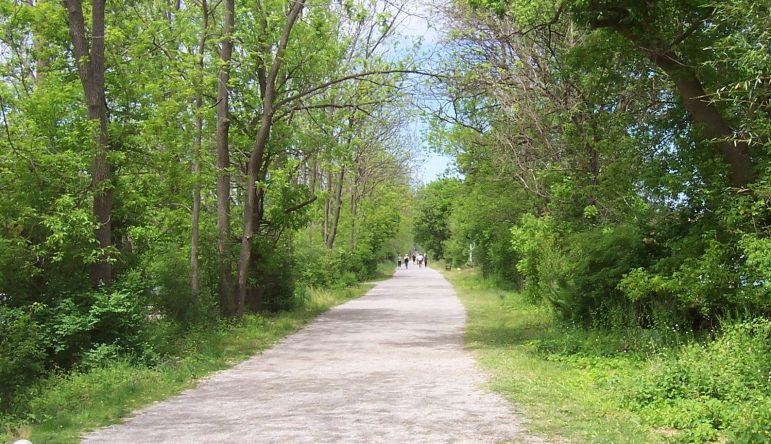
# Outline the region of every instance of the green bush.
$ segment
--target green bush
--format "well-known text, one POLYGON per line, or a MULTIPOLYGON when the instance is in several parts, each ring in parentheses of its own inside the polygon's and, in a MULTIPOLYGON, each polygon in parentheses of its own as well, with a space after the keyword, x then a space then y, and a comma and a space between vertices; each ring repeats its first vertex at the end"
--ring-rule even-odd
POLYGON ((560 266, 559 258, 562 254, 557 247, 557 233, 553 219, 548 216, 539 218, 529 214, 524 214, 518 224, 511 228, 511 244, 519 259, 516 263, 516 268, 523 279, 522 292, 529 300, 536 302, 544 300, 549 301, 555 301, 561 299, 559 286, 555 285, 558 281, 559 270, 554 268, 560 266))
POLYGON ((730 441, 739 444, 766 443, 771 442, 771 396, 765 396, 745 404, 744 408, 739 411, 736 424, 732 429, 730 435, 730 441))
POLYGON ((44 326, 45 340, 48 345, 53 363, 58 367, 69 368, 76 364, 89 350, 101 344, 112 344, 122 349, 126 353, 140 355, 144 353, 145 339, 144 330, 147 315, 145 295, 134 293, 117 285, 110 290, 103 289, 61 297, 56 305, 38 312, 39 322, 44 326))
POLYGON ((0 307, 0 408, 7 411, 18 395, 31 388, 40 377, 55 370, 77 368, 88 369, 106 364, 109 360, 119 357, 127 357, 136 362, 151 363, 156 361, 155 351, 147 344, 145 329, 147 322, 147 304, 145 294, 137 288, 136 281, 130 279, 117 282, 111 289, 59 294, 55 298, 48 295, 47 299, 57 301, 51 304, 35 303, 22 308, 0 307))
POLYGON ((650 309, 652 324, 678 324, 688 329, 705 330, 717 325, 721 318, 742 316, 746 313, 760 314, 758 301, 760 288, 753 288, 754 278, 750 277, 745 261, 733 235, 717 230, 694 226, 684 235, 666 241, 665 255, 646 267, 633 269, 620 283, 619 288, 630 300, 650 309))
POLYGON ((629 395, 629 404, 655 426, 674 427, 683 431, 679 439, 688 442, 700 442, 717 439, 723 432, 733 436, 737 442, 763 442, 768 439, 771 422, 768 408, 771 403, 771 321, 763 318, 726 326, 722 336, 706 344, 692 343, 683 348, 681 352, 665 359, 652 367, 648 375, 629 395))
POLYGON ((313 287, 329 287, 335 283, 342 267, 343 261, 342 255, 336 254, 328 251, 324 248, 319 246, 305 246, 296 253, 296 262, 298 266, 300 279, 304 284, 313 287))
POLYGON ((77 366, 77 370, 83 372, 87 372, 94 369, 104 367, 110 365, 111 363, 119 360, 123 351, 120 347, 114 344, 98 344, 86 352, 85 351, 77 366))
POLYGON ((35 320, 34 311, 40 309, 40 306, 33 306, 25 309, 0 306, 0 409, 5 410, 10 406, 14 396, 18 391, 24 389, 44 373, 46 366, 46 350, 47 344, 40 324, 35 320))
POLYGON ((273 312, 292 309, 299 303, 295 297, 296 277, 292 257, 263 249, 261 254, 255 262, 256 275, 261 276, 251 298, 247 303, 251 310, 255 312, 262 310, 273 312))
POLYGON ((564 274, 560 278, 564 287, 564 299, 556 306, 563 319, 585 325, 593 324, 614 327, 627 325, 631 322, 636 322, 635 308, 617 288, 620 281, 628 272, 644 263, 646 254, 641 234, 636 228, 628 225, 620 225, 612 228, 596 229, 575 234, 566 238, 567 252, 564 258, 566 263, 560 268, 564 274))
POLYGON ((553 220, 526 215, 518 226, 512 230, 512 241, 515 251, 521 257, 516 267, 525 279, 523 291, 531 300, 548 300, 561 321, 569 324, 617 327, 637 322, 638 310, 618 289, 619 283, 627 273, 645 263, 648 254, 640 232, 633 226, 625 225, 603 228, 594 228, 560 237, 553 220))
POLYGON ((199 293, 197 298, 193 298, 191 290, 191 276, 189 255, 180 254, 179 245, 170 244, 166 245, 155 245, 145 259, 145 277, 136 271, 125 279, 137 283, 135 287, 139 292, 144 292, 146 287, 152 288, 150 302, 156 313, 170 318, 177 322, 185 324, 194 324, 200 322, 211 321, 217 310, 214 292, 206 278, 206 264, 202 263, 199 278, 199 293))
POLYGON ((303 245, 295 255, 292 262, 292 267, 297 270, 297 279, 300 284, 316 288, 323 288, 346 287, 373 277, 377 272, 377 268, 383 257, 375 251, 367 236, 362 236, 363 238, 357 245, 353 254, 345 248, 337 248, 330 251, 323 247, 303 245))

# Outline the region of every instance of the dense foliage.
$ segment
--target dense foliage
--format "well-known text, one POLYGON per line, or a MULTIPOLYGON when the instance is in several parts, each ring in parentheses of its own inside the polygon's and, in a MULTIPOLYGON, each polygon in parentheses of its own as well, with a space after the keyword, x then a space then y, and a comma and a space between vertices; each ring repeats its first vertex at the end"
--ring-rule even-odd
POLYGON ((0 413, 14 410, 14 398, 51 371, 88 370, 116 360, 152 366, 165 360, 156 335, 216 324, 219 317, 241 317, 244 313, 289 310, 308 301, 307 287, 348 285, 372 276, 389 249, 388 241, 405 229, 400 216, 406 204, 411 172, 411 144, 406 137, 405 81, 412 70, 408 45, 394 43, 404 11, 381 2, 307 3, 303 1, 131 2, 29 0, 0 2, 0 195, 0 406, 0 413), (169 321, 180 329, 161 328, 169 321))
POLYGON ((450 194, 438 184, 426 188, 421 210, 433 230, 415 226, 427 246, 457 265, 471 259, 484 270, 522 288, 534 300, 546 300, 563 321, 585 326, 675 326, 698 330, 717 326, 725 319, 771 315, 771 292, 766 266, 769 260, 769 178, 771 63, 767 51, 771 36, 763 22, 771 10, 770 2, 736 0, 711 4, 683 1, 655 2, 655 7, 638 2, 471 2, 452 6, 449 11, 448 78, 441 90, 453 100, 453 107, 438 114, 433 134, 447 152, 454 154, 464 182, 450 194))
POLYGON ((431 183, 418 194, 418 220, 415 229, 421 243, 456 267, 465 264, 477 267, 487 283, 518 290, 509 300, 500 289, 499 314, 484 313, 475 340, 488 340, 492 355, 504 362, 496 370, 504 392, 516 386, 517 397, 538 404, 539 389, 553 397, 542 402, 562 409, 566 390, 521 386, 518 382, 544 377, 549 384, 582 389, 583 382, 612 397, 612 408, 630 415, 659 440, 683 442, 765 442, 769 440, 769 318, 771 314, 771 169, 771 64, 770 1, 591 1, 469 0, 447 7, 446 77, 437 94, 445 94, 451 105, 438 109, 432 130, 438 148, 455 157, 460 179, 431 183), (566 380, 550 382, 543 360, 563 362, 566 380), (519 317, 539 313, 529 324, 519 317))
POLYGON ((767 442, 771 437, 771 386, 768 380, 771 375, 771 323, 767 320, 755 320, 727 327, 723 336, 711 343, 704 345, 691 344, 675 359, 656 366, 629 397, 631 407, 640 410, 654 425, 687 430, 683 441, 702 442, 718 439, 720 431, 727 431, 731 441, 744 443, 767 442))
POLYGON ((412 243, 455 266, 476 264, 484 276, 547 308, 561 326, 718 337, 710 345, 689 346, 627 399, 656 425, 688 428, 694 440, 716 439, 724 429, 739 442, 767 438, 768 410, 741 410, 751 403, 767 407, 768 319, 771 314, 771 38, 771 0, 694 1, 576 0, 468 0, 445 5, 445 41, 431 79, 442 104, 421 104, 433 113, 431 136, 438 149, 455 157, 459 176, 429 183, 413 195, 410 180, 414 137, 406 132, 416 100, 407 94, 410 75, 420 71, 413 48, 396 38, 405 8, 374 0, 307 3, 303 0, 107 2, 103 0, 0 0, 0 381, 0 417, 23 416, 15 401, 45 375, 99 368, 109 362, 154 366, 164 362, 163 338, 257 312, 292 310, 308 301, 308 287, 345 286, 373 275, 380 260, 412 243), (679 424, 667 409, 694 413, 692 424, 679 424), (716 358, 726 367, 702 367, 716 358))

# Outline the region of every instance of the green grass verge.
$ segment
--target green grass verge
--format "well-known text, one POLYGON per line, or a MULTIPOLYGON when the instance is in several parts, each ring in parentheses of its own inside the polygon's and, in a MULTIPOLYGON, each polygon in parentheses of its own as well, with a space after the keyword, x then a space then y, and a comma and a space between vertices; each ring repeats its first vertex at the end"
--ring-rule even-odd
POLYGON ((561 331, 552 325, 550 312, 525 300, 519 294, 494 288, 486 283, 472 270, 443 272, 453 285, 468 311, 465 339, 467 348, 473 350, 481 367, 489 373, 491 389, 500 393, 515 405, 521 407, 532 432, 553 439, 579 443, 646 443, 667 442, 670 431, 665 429, 653 430, 644 424, 639 416, 624 408, 623 394, 647 372, 646 360, 640 356, 626 353, 623 338, 617 337, 609 338, 575 330, 561 331))
MULTIPOLYGON (((175 332, 163 331, 163 325, 157 325, 159 338, 172 341, 164 346, 168 357, 159 365, 151 368, 118 361, 82 374, 77 372, 50 378, 40 384, 29 402, 31 412, 25 424, 4 427, 5 439, 11 442, 15 439, 26 438, 36 443, 76 443, 83 432, 114 423, 137 409, 180 392, 195 385, 196 381, 216 371, 230 367, 271 346, 284 337, 300 329, 316 316, 334 306, 362 295, 371 288, 373 284, 361 284, 354 287, 331 290, 309 290, 309 299, 304 306, 293 311, 269 315, 248 315, 237 321, 222 321, 216 326, 187 332, 172 340, 175 332)), ((384 268, 378 277, 388 277, 388 271, 384 268)))

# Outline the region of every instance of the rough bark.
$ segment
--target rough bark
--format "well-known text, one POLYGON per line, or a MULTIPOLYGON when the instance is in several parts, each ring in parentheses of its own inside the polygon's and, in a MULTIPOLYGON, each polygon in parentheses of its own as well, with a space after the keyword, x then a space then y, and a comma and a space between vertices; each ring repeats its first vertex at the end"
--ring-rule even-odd
POLYGON ((223 315, 230 316, 234 314, 233 287, 230 254, 230 178, 229 169, 230 165, 229 148, 229 94, 228 85, 230 74, 230 64, 232 57, 235 4, 235 0, 224 0, 223 35, 220 51, 220 58, 222 65, 218 74, 217 111, 215 140, 217 175, 216 187, 217 201, 217 240, 216 244, 218 269, 220 275, 219 290, 220 309, 223 315))
MULTIPOLYGON (((312 160, 310 176, 310 189, 311 195, 315 196, 318 180, 318 158, 315 154, 312 160)), ((308 240, 309 244, 313 245, 313 235, 315 228, 315 222, 312 222, 312 228, 307 230, 308 234, 308 240)))
POLYGON ((682 42, 684 38, 701 26, 701 22, 695 22, 682 36, 675 39, 674 43, 668 44, 653 39, 647 40, 629 29, 628 24, 624 24, 625 12, 622 12, 622 17, 614 17, 612 13, 607 17, 599 18, 591 22, 592 28, 608 28, 614 30, 639 47, 644 55, 669 76, 681 97, 682 102, 691 119, 703 127, 704 135, 712 140, 719 153, 729 167, 728 176, 730 185, 737 188, 744 188, 755 179, 748 143, 743 141, 733 141, 733 130, 725 118, 709 99, 694 68, 683 61, 671 48, 676 44, 682 42))
POLYGON ((246 297, 249 266, 252 252, 252 238, 254 234, 253 214, 256 207, 256 181, 263 162, 263 158, 273 122, 276 80, 283 61, 283 57, 288 43, 291 31, 297 19, 305 4, 305 0, 295 0, 289 13, 275 52, 271 68, 266 79, 266 85, 263 96, 263 113, 258 132, 247 166, 247 185, 243 219, 243 232, 238 263, 238 287, 235 306, 235 315, 242 316, 244 309, 244 302, 246 297))
MULTIPOLYGON (((332 196, 330 194, 325 200, 325 204, 323 222, 322 235, 322 239, 325 245, 327 244, 327 240, 329 236, 329 227, 330 217, 332 196)), ((332 189, 333 178, 331 170, 328 170, 326 177, 326 190, 328 191, 332 189)))
POLYGON ((318 173, 318 158, 315 154, 312 159, 310 170, 310 182, 309 186, 311 194, 315 195, 316 193, 318 173))
POLYGON ((337 183, 335 185, 334 203, 333 214, 330 223, 329 231, 326 243, 327 250, 333 248, 338 228, 338 227, 342 204, 342 200, 343 182, 345 177, 346 167, 342 166, 339 174, 337 183))
POLYGON ((733 141, 733 130, 707 95, 693 68, 686 66, 672 53, 666 53, 662 54, 652 50, 645 50, 647 56, 672 79, 682 99, 684 107, 692 119, 703 126, 704 135, 710 139, 714 139, 716 147, 729 167, 729 182, 733 187, 744 188, 754 180, 754 176, 748 142, 742 141, 733 141))
MULTIPOLYGON (((248 282, 246 293, 245 308, 252 312, 258 313, 262 310, 263 300, 264 288, 254 282, 248 282)), ((253 227, 257 232, 264 219, 264 205, 265 189, 261 187, 257 189, 255 209, 253 212, 253 227)), ((259 259, 259 252, 251 255, 248 267, 251 270, 255 270, 259 259)), ((265 178, 266 168, 262 168, 261 179, 265 178)))
POLYGON ((107 127, 108 119, 105 94, 104 71, 105 0, 94 0, 92 6, 92 28, 90 46, 86 34, 82 4, 82 0, 64 0, 67 9, 69 34, 73 45, 73 50, 77 63, 78 72, 86 100, 88 119, 94 123, 94 134, 95 154, 92 163, 92 188, 94 195, 93 212, 98 224, 95 234, 101 253, 99 259, 91 268, 91 278, 95 285, 112 285, 112 267, 109 261, 109 250, 112 245, 111 234, 112 189, 111 182, 111 169, 108 158, 109 146, 107 127))
POLYGON ((194 180, 192 209, 191 214, 191 250, 190 255, 191 277, 191 295, 195 304, 198 300, 199 292, 198 260, 199 238, 199 227, 201 202, 200 171, 200 154, 202 142, 203 126, 203 97, 202 93, 204 72, 204 63, 205 47, 209 21, 209 14, 207 0, 201 0, 202 26, 199 42, 198 79, 199 84, 195 101, 196 113, 196 131, 194 141, 192 171, 194 180))
POLYGON ((353 253, 355 246, 355 225, 357 213, 357 202, 355 190, 355 185, 353 190, 351 190, 351 206, 350 210, 351 220, 349 235, 349 252, 353 253))

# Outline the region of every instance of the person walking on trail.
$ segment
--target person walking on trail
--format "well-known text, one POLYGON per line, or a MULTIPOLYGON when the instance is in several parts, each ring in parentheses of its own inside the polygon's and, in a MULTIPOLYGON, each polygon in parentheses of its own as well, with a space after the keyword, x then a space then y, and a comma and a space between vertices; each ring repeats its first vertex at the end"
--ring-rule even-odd
POLYGON ((397 259, 396 257, 397 263, 397 269, 401 269, 402 263, 402 257, 401 255, 397 255, 397 259))
POLYGON ((410 258, 408 254, 405 254, 404 257, 404 261, 405 269, 408 269, 410 258))
POLYGON ((412 253, 412 254, 411 258, 414 265, 417 261, 416 260, 416 254, 414 250, 412 253))
POLYGON ((427 267, 428 261, 428 257, 426 253, 424 256, 424 267, 427 267))
POLYGON ((420 252, 417 256, 417 261, 419 268, 422 268, 423 266, 424 257, 420 252))

